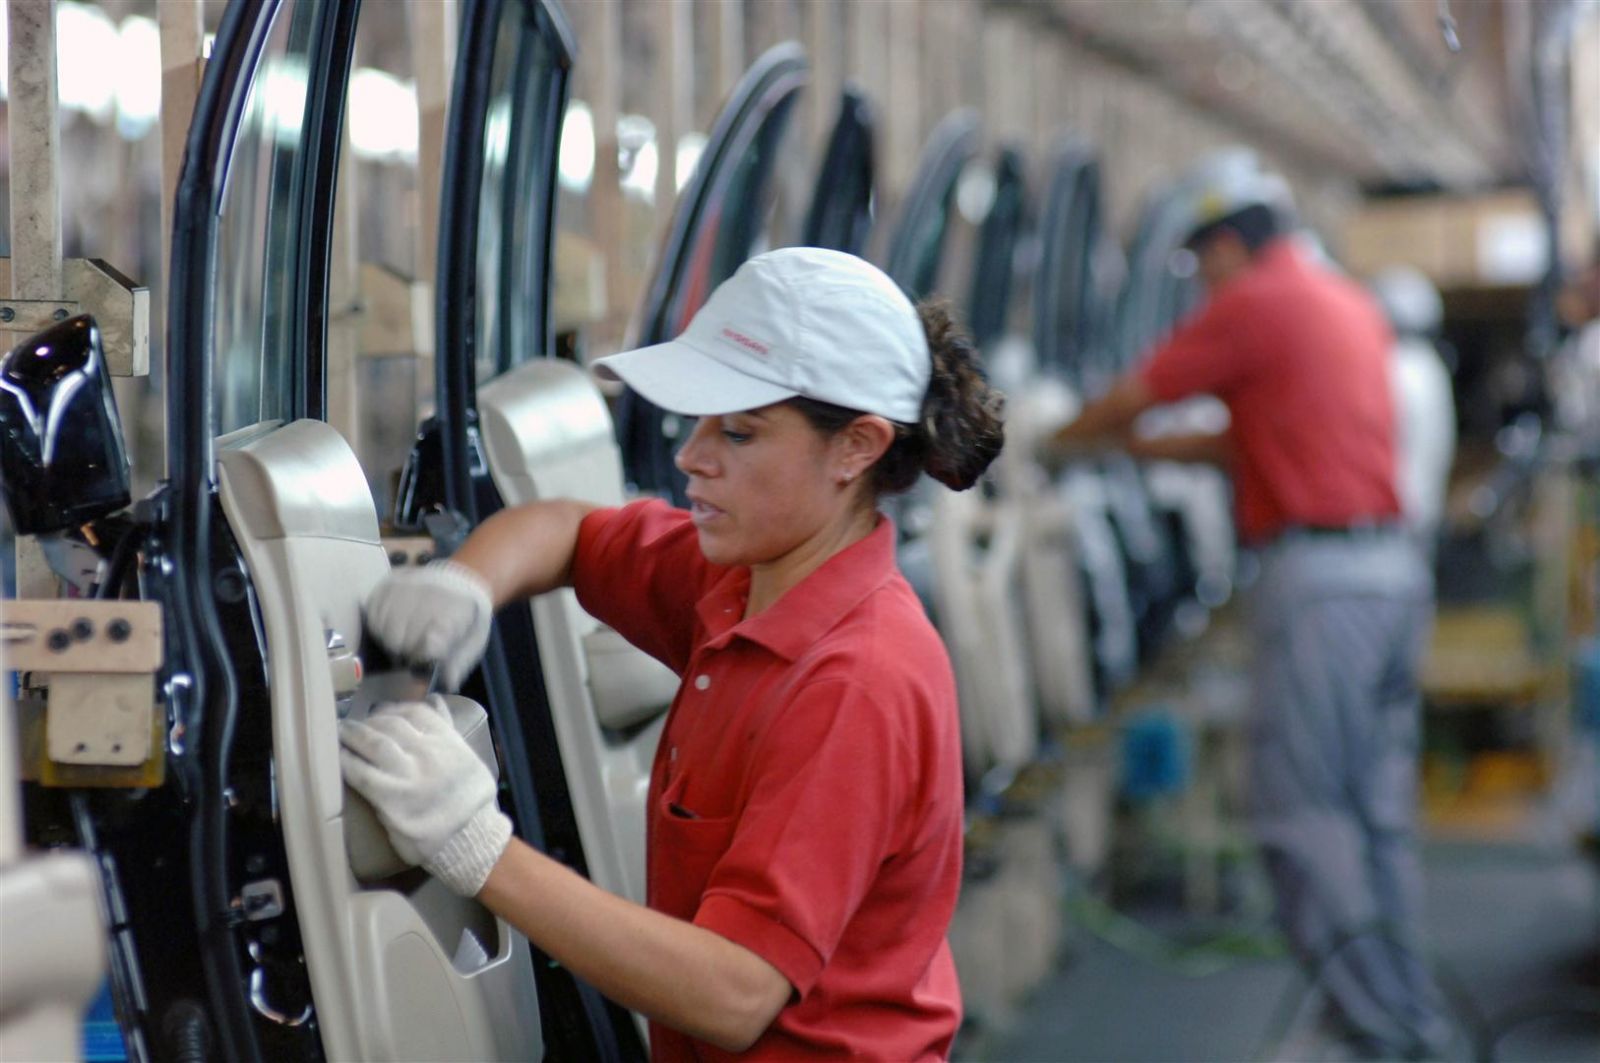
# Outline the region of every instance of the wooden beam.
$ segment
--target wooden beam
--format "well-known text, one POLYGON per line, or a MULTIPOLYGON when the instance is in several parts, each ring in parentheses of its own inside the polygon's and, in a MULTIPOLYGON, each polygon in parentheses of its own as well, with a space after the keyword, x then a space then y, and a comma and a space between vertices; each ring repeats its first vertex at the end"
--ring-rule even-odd
POLYGON ((657 0, 653 8, 658 20, 657 29, 660 52, 656 73, 658 88, 655 121, 659 162, 655 185, 655 208, 658 218, 669 217, 677 195, 676 164, 677 146, 681 137, 694 129, 693 84, 693 12, 688 0, 657 0))
POLYGON ((810 88, 804 101, 809 109, 808 139, 813 147, 807 156, 815 158, 825 144, 837 115, 839 99, 844 79, 844 48, 841 13, 838 0, 812 0, 804 8, 804 42, 811 71, 810 88))
POLYGON ((791 0, 746 0, 746 33, 751 42, 752 57, 781 42, 800 39, 800 18, 791 0))
POLYGON ((848 5, 846 12, 848 76, 858 82, 869 97, 881 120, 886 117, 889 93, 889 75, 886 62, 888 48, 890 3, 856 2, 848 5))
MULTIPOLYGON (((413 68, 416 80, 419 132, 417 171, 419 215, 416 228, 414 275, 426 294, 432 293, 437 271, 439 210, 442 199, 442 170, 451 79, 453 73, 458 30, 458 6, 456 0, 430 0, 407 5, 413 68)), ((434 330, 428 326, 417 337, 419 399, 430 406, 432 399, 432 373, 427 363, 434 353, 434 330)), ((423 299, 431 308, 432 298, 423 299)))
MULTIPOLYGON (((61 207, 59 185, 60 161, 54 0, 11 0, 7 7, 9 96, 7 129, 10 155, 11 297, 21 300, 59 300, 63 296, 61 207)), ((20 535, 16 540, 16 597, 52 598, 58 595, 58 584, 35 538, 20 535)), ((7 350, 25 337, 5 332, 4 345, 7 350)))
POLYGON ((591 237, 604 263, 607 312, 604 320, 589 332, 589 349, 594 356, 609 353, 619 348, 631 309, 631 292, 624 254, 624 205, 621 192, 618 153, 617 125, 621 112, 624 75, 622 9, 619 0, 594 0, 584 6, 589 28, 585 54, 576 67, 580 95, 590 103, 594 130, 595 160, 587 202, 591 237))
POLYGON ((161 305, 157 319, 165 323, 165 305, 171 273, 170 260, 176 190, 203 69, 203 5, 197 0, 170 0, 156 5, 162 68, 162 90, 159 121, 162 150, 161 173, 161 305))
POLYGON ((712 56, 715 72, 715 107, 721 107, 745 68, 745 34, 743 0, 711 0, 715 7, 712 29, 713 42, 712 56))
POLYGON ((8 6, 9 51, 8 56, 9 85, 10 207, 12 260, 12 297, 18 299, 55 300, 62 297, 62 234, 59 177, 60 168, 54 0, 12 0, 8 6))
POLYGON ((888 73, 887 100, 884 108, 887 146, 887 177, 898 198, 908 185, 920 149, 931 124, 924 112, 919 75, 923 5, 909 3, 888 3, 887 63, 888 73))

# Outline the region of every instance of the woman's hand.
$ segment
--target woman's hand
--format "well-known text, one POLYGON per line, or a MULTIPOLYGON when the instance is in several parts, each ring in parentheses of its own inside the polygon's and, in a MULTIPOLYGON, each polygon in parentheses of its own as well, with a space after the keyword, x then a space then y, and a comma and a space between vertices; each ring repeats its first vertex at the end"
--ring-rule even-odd
POLYGON ((510 820, 496 807, 496 780, 456 729, 444 700, 436 695, 426 701, 382 705, 365 720, 340 722, 341 764, 346 782, 371 804, 398 854, 410 863, 418 864, 460 896, 476 896, 511 838, 510 820))
POLYGON ((454 691, 477 663, 487 645, 494 609, 492 592, 485 581, 473 569, 446 559, 418 568, 397 569, 382 579, 365 603, 365 625, 382 646, 407 662, 439 663, 444 687, 454 691))

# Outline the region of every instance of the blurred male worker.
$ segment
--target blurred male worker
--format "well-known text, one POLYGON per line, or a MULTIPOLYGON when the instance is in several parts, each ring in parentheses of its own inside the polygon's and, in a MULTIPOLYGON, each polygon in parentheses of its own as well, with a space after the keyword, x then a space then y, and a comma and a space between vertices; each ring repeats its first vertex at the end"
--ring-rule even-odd
POLYGON ((1434 342, 1442 320, 1442 301, 1437 289, 1420 271, 1408 266, 1392 266, 1377 273, 1369 282, 1370 290, 1381 306, 1396 336, 1391 369, 1397 420, 1397 485, 1404 519, 1430 556, 1437 544, 1456 441, 1457 425, 1450 371, 1434 342))
POLYGON ((1450 1032, 1418 946, 1421 882, 1414 840, 1419 720, 1417 669, 1431 619, 1432 581, 1402 521, 1395 481, 1395 431, 1389 372, 1392 337, 1379 309, 1362 288, 1315 262, 1288 230, 1291 205, 1283 180, 1260 171, 1252 154, 1234 151, 1201 164, 1178 186, 1193 210, 1188 240, 1209 297, 1147 359, 1046 441, 1042 458, 1052 464, 1096 442, 1118 442, 1138 457, 1216 462, 1232 473, 1238 535, 1262 560, 1251 608, 1254 661, 1249 807, 1277 899, 1281 925, 1298 954, 1329 994, 1333 1018, 1352 1045, 1386 1059, 1440 1052, 1450 1032), (1138 440, 1130 427, 1146 407, 1209 392, 1228 406, 1231 424, 1223 433, 1138 440))

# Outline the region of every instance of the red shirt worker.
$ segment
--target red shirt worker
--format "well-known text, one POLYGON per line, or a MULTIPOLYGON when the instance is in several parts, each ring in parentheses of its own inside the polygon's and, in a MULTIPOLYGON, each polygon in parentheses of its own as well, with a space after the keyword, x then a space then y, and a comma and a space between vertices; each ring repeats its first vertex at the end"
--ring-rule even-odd
POLYGON ((570 584, 587 609, 682 677, 655 756, 647 805, 648 908, 607 893, 511 835, 489 776, 431 702, 391 705, 341 729, 345 779, 375 805, 397 848, 462 895, 474 896, 585 981, 651 1020, 652 1058, 939 1058, 948 1054, 962 1011, 946 933, 960 889, 963 796, 955 684, 943 645, 895 563, 893 525, 877 511, 879 496, 908 489, 924 471, 958 490, 971 486, 1000 449, 999 395, 985 384, 972 348, 937 307, 918 310, 876 267, 843 252, 790 247, 753 258, 715 292, 678 340, 598 361, 596 366, 664 409, 699 419, 675 460, 688 479, 688 512, 651 500, 607 510, 574 501, 545 501, 503 511, 480 525, 451 560, 390 575, 368 601, 368 626, 403 656, 443 661, 456 679, 482 654, 493 610, 509 601, 570 584))
POLYGON ((1094 441, 1118 441, 1139 457, 1215 462, 1232 473, 1238 536, 1262 562, 1249 607, 1253 655, 1249 816, 1274 888, 1281 928, 1333 1003, 1330 1034, 1366 1058, 1419 1058, 1443 1054, 1452 1035, 1419 948, 1421 877, 1414 842, 1420 707, 1417 674, 1432 615, 1432 577, 1403 521, 1396 486, 1395 428, 1390 366, 1392 336, 1376 303, 1359 285, 1318 263, 1287 230, 1288 187, 1246 153, 1229 153, 1204 162, 1179 186, 1191 212, 1188 240, 1208 292, 1204 305, 1046 444, 1046 460, 1057 461, 1094 441), (1146 439, 1130 434, 1134 421, 1147 407, 1208 392, 1228 406, 1231 424, 1223 433, 1146 439))

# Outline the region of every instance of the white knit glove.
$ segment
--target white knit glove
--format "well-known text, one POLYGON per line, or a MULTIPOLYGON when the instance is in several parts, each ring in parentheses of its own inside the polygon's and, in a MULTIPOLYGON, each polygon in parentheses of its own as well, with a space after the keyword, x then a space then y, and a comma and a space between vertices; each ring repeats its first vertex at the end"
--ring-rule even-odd
POLYGON ((440 664, 443 687, 454 692, 483 655, 488 639, 494 610, 490 589, 477 572, 448 560, 438 560, 424 567, 398 569, 383 578, 369 595, 365 607, 365 623, 378 642, 395 655, 407 661, 440 664))
POLYGON ((436 695, 425 701, 389 703, 374 710, 365 721, 340 721, 341 763, 346 782, 370 803, 387 832, 396 852, 409 863, 419 865, 460 896, 475 897, 510 840, 512 825, 496 804, 496 780, 456 729, 443 699, 436 695))

